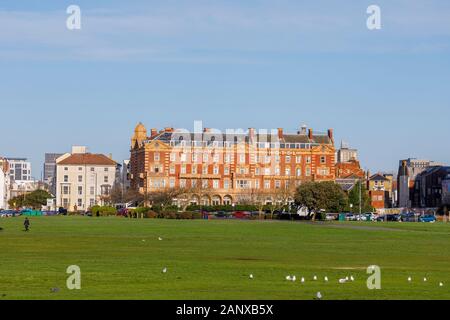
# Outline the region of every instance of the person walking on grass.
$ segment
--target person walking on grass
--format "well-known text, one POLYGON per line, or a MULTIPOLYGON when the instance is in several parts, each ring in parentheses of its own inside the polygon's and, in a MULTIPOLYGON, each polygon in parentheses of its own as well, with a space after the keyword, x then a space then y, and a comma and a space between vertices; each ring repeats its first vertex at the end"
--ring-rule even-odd
POLYGON ((29 219, 27 218, 26 217, 24 223, 25 231, 27 232, 29 231, 30 223, 29 219))

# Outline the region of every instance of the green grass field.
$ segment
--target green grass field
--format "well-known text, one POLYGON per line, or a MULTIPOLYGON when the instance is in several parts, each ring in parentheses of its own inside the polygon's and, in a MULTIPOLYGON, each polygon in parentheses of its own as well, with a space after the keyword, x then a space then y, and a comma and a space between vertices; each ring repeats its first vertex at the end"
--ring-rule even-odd
POLYGON ((142 220, 129 220, 121 218, 57 217, 31 218, 31 232, 23 232, 23 218, 0 219, 0 246, 0 299, 219 299, 313 299, 319 290, 326 299, 450 299, 450 224, 350 223, 333 223, 317 224, 270 221, 192 221, 148 219, 142 220), (369 291, 366 286, 366 267, 377 264, 382 270, 382 290, 369 291), (82 290, 69 291, 66 287, 66 270, 69 265, 79 265, 82 273, 82 290), (288 274, 306 278, 306 284, 289 282, 284 279, 288 274), (338 285, 338 279, 350 275, 356 278, 355 282, 338 285), (51 288, 60 288, 59 292, 51 293, 51 288), (319 281, 311 281, 314 275, 319 276, 319 281), (164 267, 168 268, 168 274, 161 273, 164 267), (409 276, 413 277, 413 283, 406 281, 409 276), (443 282, 445 287, 439 287, 439 282, 443 282), (329 282, 322 281, 328 275, 329 282), (255 279, 248 279, 251 273, 255 279), (422 281, 425 276, 429 282, 422 281))

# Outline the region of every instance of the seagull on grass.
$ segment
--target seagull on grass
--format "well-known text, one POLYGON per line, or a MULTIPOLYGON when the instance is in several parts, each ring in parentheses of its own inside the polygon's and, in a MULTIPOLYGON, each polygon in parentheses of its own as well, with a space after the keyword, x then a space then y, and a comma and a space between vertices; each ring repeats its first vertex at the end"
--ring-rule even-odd
POLYGON ((316 281, 318 280, 316 279, 318 279, 316 275, 314 275, 313 280, 316 281))
POLYGON ((316 299, 318 300, 322 300, 323 296, 322 296, 321 292, 318 292, 316 295, 316 299))
POLYGON ((168 271, 167 267, 166 269, 165 267, 162 271, 163 274, 166 274, 168 271))
POLYGON ((408 282, 412 282, 412 277, 408 277, 408 282))
POLYGON ((301 283, 305 283, 305 278, 303 276, 301 279, 301 283))
POLYGON ((251 273, 249 277, 252 281, 254 278, 253 273, 252 275, 251 273))
POLYGON ((325 276, 324 279, 325 282, 328 282, 329 280, 327 276, 325 276))
POLYGON ((163 241, 163 238, 159 237, 158 239, 159 241, 163 241))

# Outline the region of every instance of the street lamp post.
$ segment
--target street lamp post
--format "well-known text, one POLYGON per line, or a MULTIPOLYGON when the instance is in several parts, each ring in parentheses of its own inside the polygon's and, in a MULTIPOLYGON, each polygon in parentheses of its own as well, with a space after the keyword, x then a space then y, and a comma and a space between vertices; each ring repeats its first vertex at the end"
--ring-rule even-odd
POLYGON ((362 212, 362 202, 361 204, 362 200, 362 181, 360 178, 359 189, 359 213, 361 216, 362 212))

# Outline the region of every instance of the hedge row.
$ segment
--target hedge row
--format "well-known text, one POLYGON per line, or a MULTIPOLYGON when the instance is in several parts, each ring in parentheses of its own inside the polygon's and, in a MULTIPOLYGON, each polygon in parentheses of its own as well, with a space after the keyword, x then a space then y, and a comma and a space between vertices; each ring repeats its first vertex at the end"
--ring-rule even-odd
POLYGON ((117 215, 117 209, 113 207, 109 206, 95 206, 91 208, 92 216, 113 216, 117 215))
MULTIPOLYGON (((194 206, 190 206, 188 207, 188 211, 195 211, 200 210, 208 212, 226 212, 243 211, 258 212, 259 210, 258 206, 252 205, 237 205, 233 207, 233 206, 222 205, 216 206, 202 206, 196 205, 194 206)), ((263 212, 267 212, 268 214, 271 210, 271 206, 264 206, 263 208, 263 212)), ((289 210, 289 206, 284 207, 284 211, 288 211, 289 210)))
POLYGON ((158 219, 187 219, 185 220, 194 219, 199 219, 204 218, 200 212, 173 212, 175 211, 158 212, 154 211, 149 208, 139 208, 134 210, 130 210, 128 217, 133 218, 140 218, 141 216, 145 218, 158 219))

